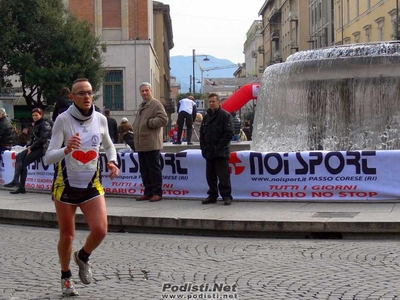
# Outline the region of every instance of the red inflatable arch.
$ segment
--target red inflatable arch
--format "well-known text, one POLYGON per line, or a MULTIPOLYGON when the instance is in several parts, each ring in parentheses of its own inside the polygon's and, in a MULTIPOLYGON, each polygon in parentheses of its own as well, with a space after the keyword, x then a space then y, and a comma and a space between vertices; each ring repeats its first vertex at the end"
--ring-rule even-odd
POLYGON ((249 101, 253 99, 257 99, 260 85, 259 83, 253 83, 242 86, 237 92, 236 92, 227 100, 223 102, 222 107, 224 109, 230 112, 239 110, 242 107, 249 101))

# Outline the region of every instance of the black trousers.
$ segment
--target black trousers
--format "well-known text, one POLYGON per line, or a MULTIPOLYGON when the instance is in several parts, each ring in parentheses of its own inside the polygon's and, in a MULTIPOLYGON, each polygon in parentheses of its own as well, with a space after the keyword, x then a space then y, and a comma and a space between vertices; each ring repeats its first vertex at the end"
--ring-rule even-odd
POLYGON ((187 142, 191 142, 192 133, 192 129, 193 125, 192 115, 184 111, 180 111, 178 115, 178 122, 177 120, 178 128, 178 141, 181 141, 181 138, 184 125, 186 119, 186 125, 187 129, 186 140, 187 142))
POLYGON ((157 195, 162 197, 162 172, 161 163, 160 150, 156 150, 152 151, 144 151, 138 152, 138 155, 140 167, 140 171, 144 188, 144 195, 149 196, 157 195))
POLYGON ((218 197, 218 191, 223 199, 232 199, 231 190, 230 172, 229 165, 229 159, 220 158, 218 159, 211 159, 213 160, 207 159, 206 162, 206 177, 209 188, 207 193, 210 198, 217 199, 218 197))
POLYGON ((27 167, 32 163, 39 160, 43 155, 43 148, 39 148, 34 150, 29 154, 27 149, 17 154, 16 159, 16 168, 21 167, 20 179, 19 180, 21 188, 25 186, 25 184, 27 176, 27 167))

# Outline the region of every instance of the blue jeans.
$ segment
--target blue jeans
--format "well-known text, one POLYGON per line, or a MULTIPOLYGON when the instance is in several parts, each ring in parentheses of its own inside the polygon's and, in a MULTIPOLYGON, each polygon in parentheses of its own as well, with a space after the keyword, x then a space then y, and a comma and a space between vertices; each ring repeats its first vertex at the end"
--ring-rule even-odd
POLYGON ((232 137, 232 141, 239 141, 240 139, 240 134, 235 134, 233 138, 232 137))

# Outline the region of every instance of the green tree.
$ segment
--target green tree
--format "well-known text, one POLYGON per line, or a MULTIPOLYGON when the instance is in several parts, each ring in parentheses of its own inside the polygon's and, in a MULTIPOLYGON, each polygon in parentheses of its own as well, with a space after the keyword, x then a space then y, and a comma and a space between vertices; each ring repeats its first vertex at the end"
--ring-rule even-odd
POLYGON ((94 36, 89 22, 79 20, 65 9, 62 0, 0 0, 0 40, 2 44, 0 51, 0 66, 6 66, 3 70, 4 76, 18 75, 22 83, 23 95, 28 106, 45 108, 45 99, 49 105, 53 96, 57 94, 62 87, 71 85, 76 78, 83 77, 89 78, 94 90, 98 90, 104 77, 104 71, 102 67, 103 59, 102 55, 106 48, 99 38, 94 36))

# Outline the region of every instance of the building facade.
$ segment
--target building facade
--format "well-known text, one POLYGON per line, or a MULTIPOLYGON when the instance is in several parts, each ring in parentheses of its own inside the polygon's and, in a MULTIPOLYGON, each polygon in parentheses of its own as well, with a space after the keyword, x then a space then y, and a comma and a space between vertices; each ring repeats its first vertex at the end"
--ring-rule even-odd
MULTIPOLYGON (((255 20, 248 31, 246 35, 246 40, 244 44, 244 51, 243 51, 245 58, 245 68, 246 76, 258 77, 262 76, 264 70, 263 51, 262 52, 263 44, 263 37, 261 33, 263 25, 262 20, 255 20)), ((241 77, 241 73, 240 75, 234 74, 235 77, 241 77)), ((238 70, 244 67, 242 66, 238 70)))
POLYGON ((336 36, 335 43, 339 45, 344 44, 363 43, 384 41, 397 40, 396 26, 398 19, 398 4, 397 0, 334 0, 335 30, 336 36))
POLYGON ((80 19, 86 20, 93 24, 93 31, 95 35, 100 36, 107 46, 107 52, 104 54, 106 73, 102 91, 99 91, 96 105, 110 109, 114 117, 127 117, 132 123, 134 114, 142 100, 139 91, 139 87, 142 82, 150 82, 152 86, 154 97, 160 99, 168 107, 170 100, 169 80, 170 82, 169 51, 173 46, 172 27, 169 14, 169 6, 155 1, 153 12, 153 0, 63 0, 66 7, 80 19))
POLYGON ((400 0, 308 0, 306 5, 304 5, 305 0, 265 0, 258 13, 262 18, 262 27, 261 34, 263 38, 263 44, 258 50, 263 53, 264 69, 272 64, 285 61, 294 52, 327 47, 335 45, 400 40, 400 33, 398 29, 400 0))
POLYGON ((170 71, 171 67, 170 58, 170 50, 174 47, 173 40, 172 24, 170 16, 170 10, 169 5, 166 5, 158 1, 153 1, 154 30, 154 47, 160 67, 159 82, 159 100, 164 104, 166 111, 170 114, 174 112, 174 106, 171 97, 171 76, 170 71))
POLYGON ((300 0, 266 0, 258 13, 262 17, 263 27, 261 32, 263 36, 263 46, 259 51, 263 51, 264 67, 285 61, 287 57, 296 52, 308 49, 309 25, 309 14, 308 7, 300 0))
POLYGON ((177 82, 176 78, 175 76, 171 76, 170 87, 171 85, 171 92, 170 97, 172 100, 172 101, 176 100, 178 95, 179 95, 181 88, 181 84, 177 82))
POLYGON ((309 16, 309 40, 308 38, 309 49, 313 49, 326 47, 331 46, 335 44, 335 35, 334 2, 337 0, 309 0, 308 6, 309 16))

